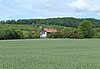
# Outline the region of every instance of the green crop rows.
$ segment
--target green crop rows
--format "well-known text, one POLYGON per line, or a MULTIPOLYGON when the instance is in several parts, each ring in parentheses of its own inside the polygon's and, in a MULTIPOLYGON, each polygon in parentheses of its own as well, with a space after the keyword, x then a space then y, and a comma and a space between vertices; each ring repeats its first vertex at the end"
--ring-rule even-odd
POLYGON ((0 41, 0 69, 100 69, 100 39, 78 39, 60 39, 42 39, 38 40, 38 39, 36 40, 20 40, 4 41, 0 41))

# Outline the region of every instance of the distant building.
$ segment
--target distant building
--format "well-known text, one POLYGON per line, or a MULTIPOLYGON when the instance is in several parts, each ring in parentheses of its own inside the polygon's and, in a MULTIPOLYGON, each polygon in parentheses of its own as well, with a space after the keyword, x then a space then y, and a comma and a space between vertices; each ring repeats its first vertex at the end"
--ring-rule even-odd
POLYGON ((58 31, 55 29, 47 29, 45 28, 41 30, 40 33, 40 37, 44 38, 45 36, 46 38, 48 33, 54 33, 58 31))

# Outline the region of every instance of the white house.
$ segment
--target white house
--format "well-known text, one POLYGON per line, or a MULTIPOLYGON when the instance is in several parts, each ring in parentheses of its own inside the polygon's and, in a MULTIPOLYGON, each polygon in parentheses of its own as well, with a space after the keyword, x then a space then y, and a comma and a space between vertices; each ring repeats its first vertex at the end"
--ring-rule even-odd
POLYGON ((55 29, 47 29, 45 28, 41 30, 40 33, 40 37, 44 38, 45 36, 46 38, 48 33, 54 33, 58 31, 55 29))

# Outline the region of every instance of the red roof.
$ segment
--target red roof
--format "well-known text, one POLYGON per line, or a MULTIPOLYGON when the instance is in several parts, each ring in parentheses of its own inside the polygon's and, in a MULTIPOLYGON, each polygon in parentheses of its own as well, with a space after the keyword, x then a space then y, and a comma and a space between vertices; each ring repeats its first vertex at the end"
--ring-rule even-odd
POLYGON ((55 29, 48 29, 44 28, 45 33, 46 32, 51 32, 49 33, 56 32, 58 31, 55 29))

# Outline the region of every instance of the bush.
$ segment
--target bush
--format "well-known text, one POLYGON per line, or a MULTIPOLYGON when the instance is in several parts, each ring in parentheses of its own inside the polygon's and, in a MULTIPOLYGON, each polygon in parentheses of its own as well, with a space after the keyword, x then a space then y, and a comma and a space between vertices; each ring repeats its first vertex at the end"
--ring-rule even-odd
POLYGON ((95 36, 96 38, 100 38, 100 28, 98 28, 94 30, 95 32, 95 36))
POLYGON ((19 29, 17 31, 16 29, 17 37, 21 39, 24 38, 23 32, 19 29))
POLYGON ((40 38, 40 36, 39 32, 34 31, 34 33, 31 31, 30 30, 27 34, 27 37, 25 37, 29 39, 40 38))
POLYGON ((79 39, 83 37, 80 35, 78 30, 77 29, 73 29, 70 34, 69 37, 70 38, 75 38, 79 39))
POLYGON ((1 30, 0 31, 0 38, 1 40, 8 39, 18 39, 22 38, 22 37, 21 33, 22 35, 21 31, 19 32, 12 29, 3 29, 1 30))
POLYGON ((47 34, 47 38, 62 38, 62 36, 61 32, 56 32, 54 33, 49 33, 47 34))
POLYGON ((62 38, 69 38, 71 33, 72 29, 68 28, 63 28, 60 32, 62 36, 62 38))

